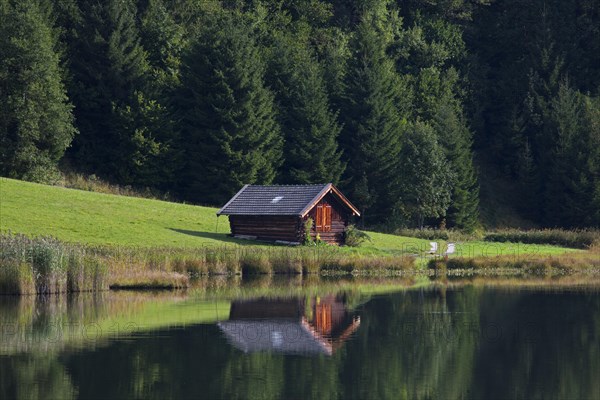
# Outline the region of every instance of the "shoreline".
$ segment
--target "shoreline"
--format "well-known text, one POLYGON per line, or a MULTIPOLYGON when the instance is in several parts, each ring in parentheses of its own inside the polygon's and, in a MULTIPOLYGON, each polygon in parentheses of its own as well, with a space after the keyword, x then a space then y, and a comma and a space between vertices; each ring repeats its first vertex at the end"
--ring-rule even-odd
POLYGON ((514 278, 573 276, 600 277, 600 251, 568 252, 556 255, 527 254, 480 257, 454 257, 446 258, 404 253, 388 254, 384 253, 368 254, 327 246, 286 247, 282 246, 229 246, 191 249, 161 248, 142 249, 130 247, 104 247, 65 243, 50 237, 29 237, 17 234, 0 234, 0 294, 41 294, 115 290, 167 290, 189 288, 198 277, 215 276, 284 275, 336 277, 413 277, 442 278, 480 276, 506 276, 514 278))

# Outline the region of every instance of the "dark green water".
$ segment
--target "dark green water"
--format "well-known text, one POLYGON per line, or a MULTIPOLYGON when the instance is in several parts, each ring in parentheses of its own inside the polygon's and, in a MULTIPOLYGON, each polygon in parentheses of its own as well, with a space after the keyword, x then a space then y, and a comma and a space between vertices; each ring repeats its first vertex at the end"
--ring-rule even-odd
POLYGON ((600 291, 596 289, 576 290, 524 289, 489 289, 467 286, 454 290, 409 289, 373 296, 372 290, 315 288, 300 296, 284 296, 279 290, 270 297, 268 286, 255 295, 239 290, 239 296, 221 295, 211 298, 209 288, 199 295, 108 293, 101 296, 81 296, 64 299, 28 299, 0 298, 0 399, 25 398, 213 398, 318 398, 376 398, 579 399, 600 399, 600 291))

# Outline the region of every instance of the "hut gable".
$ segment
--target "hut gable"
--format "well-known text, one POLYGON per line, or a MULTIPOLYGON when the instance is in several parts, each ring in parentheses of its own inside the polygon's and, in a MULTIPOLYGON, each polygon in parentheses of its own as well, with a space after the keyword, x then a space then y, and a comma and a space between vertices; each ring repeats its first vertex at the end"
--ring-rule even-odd
POLYGON ((330 243, 343 244, 344 231, 351 216, 361 216, 358 210, 332 183, 312 185, 272 185, 268 186, 252 185, 246 185, 228 202, 218 211, 216 215, 229 215, 232 236, 272 240, 278 240, 290 242, 300 242, 304 236, 304 224, 307 219, 311 218, 319 223, 313 225, 312 236, 322 233, 319 237, 330 243))

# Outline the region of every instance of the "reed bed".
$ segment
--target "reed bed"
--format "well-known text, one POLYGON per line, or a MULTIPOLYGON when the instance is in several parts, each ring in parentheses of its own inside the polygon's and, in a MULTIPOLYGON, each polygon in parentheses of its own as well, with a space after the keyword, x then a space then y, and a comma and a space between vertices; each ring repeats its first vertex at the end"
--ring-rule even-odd
POLYGON ((36 293, 43 294, 102 290, 107 288, 107 269, 105 264, 100 261, 94 253, 84 247, 64 244, 52 238, 45 237, 31 238, 21 235, 1 234, 0 239, 0 294, 31 294, 36 293))
POLYGON ((600 245, 600 230, 588 229, 571 230, 559 229, 547 229, 527 230, 509 229, 483 233, 479 232, 471 233, 465 233, 460 231, 449 229, 428 229, 397 229, 392 233, 400 236, 411 237, 428 240, 439 240, 457 242, 466 242, 482 239, 487 242, 516 243, 544 245, 552 245, 571 248, 582 249, 588 249, 596 245, 600 245))
POLYGON ((129 288, 142 289, 187 288, 191 279, 211 275, 302 274, 385 274, 390 272, 415 269, 415 258, 407 255, 364 255, 329 246, 295 247, 273 246, 241 246, 203 247, 190 249, 87 246, 64 243, 49 237, 28 238, 24 235, 0 234, 0 294, 64 293, 69 292, 105 290, 109 288, 129 288))
POLYGON ((546 244, 579 249, 588 249, 594 246, 600 245, 600 230, 585 229, 581 230, 544 229, 542 230, 530 230, 526 231, 516 230, 504 230, 487 233, 484 238, 485 241, 492 242, 507 242, 531 244, 546 244))
POLYGON ((582 254, 567 254, 556 256, 526 256, 518 257, 512 256, 480 257, 470 258, 460 257, 445 259, 432 259, 428 264, 429 269, 433 270, 440 274, 444 274, 451 271, 476 272, 480 272, 485 271, 493 273, 509 273, 517 271, 522 274, 535 276, 583 274, 591 274, 596 275, 600 274, 600 254, 595 252, 589 252, 582 254))
MULTIPOLYGON (((0 234, 0 294, 40 294, 106 290, 112 288, 155 289, 177 289, 190 287, 193 281, 205 276, 240 276, 281 274, 294 275, 404 275, 416 273, 426 273, 417 264, 414 256, 403 254, 365 254, 331 246, 247 246, 233 245, 218 247, 202 247, 189 249, 173 248, 151 248, 88 246, 64 243, 52 238, 44 237, 29 238, 24 235, 0 234)), ((506 270, 540 275, 557 273, 564 274, 594 271, 600 274, 600 248, 597 246, 586 252, 569 253, 556 256, 538 256, 458 257, 445 260, 435 259, 429 262, 429 272, 436 274, 440 271, 475 271, 479 273, 506 270)))

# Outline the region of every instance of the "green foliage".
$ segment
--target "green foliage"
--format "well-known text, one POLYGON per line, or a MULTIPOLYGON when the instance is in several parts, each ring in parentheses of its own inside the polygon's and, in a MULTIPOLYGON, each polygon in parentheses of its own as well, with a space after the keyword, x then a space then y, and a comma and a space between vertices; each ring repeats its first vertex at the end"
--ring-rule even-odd
POLYGON ((404 218, 416 222, 418 226, 422 228, 426 218, 438 218, 444 216, 451 200, 452 181, 454 177, 448 166, 443 150, 438 144, 436 136, 431 126, 418 122, 405 133, 400 156, 403 174, 400 189, 399 207, 404 218))
POLYGON ((123 161, 122 165, 123 169, 119 181, 128 184, 134 183, 138 186, 152 187, 164 190, 168 189, 175 177, 176 172, 180 164, 181 155, 177 148, 177 135, 175 131, 175 125, 169 110, 158 101, 147 98, 143 93, 136 91, 131 104, 115 110, 115 119, 120 127, 130 135, 131 150, 129 154, 123 161))
POLYGON ((440 142, 443 147, 450 168, 453 174, 451 200, 447 214, 447 219, 450 227, 454 227, 469 232, 473 232, 479 224, 479 189, 477 175, 473 163, 471 132, 468 130, 466 122, 455 102, 438 105, 433 124, 440 142))
POLYGON ((106 263, 100 262, 79 245, 66 245, 53 238, 47 237, 38 237, 31 239, 21 235, 14 235, 10 234, 0 234, 0 294, 32 294, 39 293, 44 294, 107 289, 106 263))
POLYGON ((77 131, 73 126, 72 106, 69 102, 62 79, 61 62, 55 33, 51 24, 51 19, 37 1, 30 0, 19 2, 7 1, 0 3, 0 97, 0 174, 14 178, 45 182, 57 180, 57 164, 70 144, 77 131))
POLYGON ((569 87, 567 82, 560 84, 557 96, 551 101, 545 131, 547 136, 555 145, 551 153, 552 158, 546 171, 545 194, 546 201, 544 209, 547 226, 597 226, 600 222, 597 218, 597 210, 595 202, 595 191, 599 182, 599 161, 597 148, 588 148, 591 143, 597 142, 598 131, 596 118, 600 114, 596 105, 587 97, 569 87))
POLYGON ((352 247, 359 247, 363 243, 367 241, 372 241, 371 237, 366 233, 358 229, 353 225, 347 227, 345 234, 345 245, 352 247))
MULTIPOLYGON (((245 183, 336 182, 363 213, 361 224, 376 226, 419 225, 419 218, 436 227, 443 215, 449 227, 469 233, 478 230, 480 202, 489 224, 489 210, 498 215, 493 223, 535 226, 591 227, 600 225, 600 12, 597 0, 472 1, 382 0, 357 1, 323 0, 274 1, 96 0, 0 1, 0 34, 0 175, 39 181, 57 180, 57 163, 79 173, 94 174, 115 184, 169 192, 187 200, 220 205, 245 183), (397 202, 404 188, 401 149, 405 130, 418 124, 431 127, 451 173, 449 202, 444 194, 436 198, 428 217, 414 217, 414 205, 397 202)), ((418 176, 426 181, 429 174, 422 168, 418 176)))
POLYGON ((341 159, 341 153, 338 149, 337 139, 342 128, 337 121, 338 115, 330 109, 322 68, 311 53, 301 33, 295 35, 280 33, 276 37, 270 54, 268 80, 273 88, 279 112, 278 116, 284 140, 283 155, 284 159, 279 180, 283 183, 294 183, 298 184, 328 182, 338 183, 345 166, 341 159))
POLYGON ((211 16, 212 20, 206 22, 185 60, 185 67, 182 73, 182 88, 178 101, 181 114, 181 138, 185 161, 182 183, 185 197, 191 200, 214 204, 224 203, 244 184, 252 183, 263 184, 271 183, 281 162, 281 150, 282 142, 279 125, 276 120, 272 93, 265 87, 264 80, 265 65, 253 36, 250 26, 244 17, 237 14, 224 13, 211 16))
POLYGON ((149 0, 146 8, 141 20, 140 36, 143 47, 147 52, 147 58, 152 70, 153 82, 150 84, 163 96, 177 88, 179 83, 179 77, 181 58, 181 53, 187 42, 184 34, 184 30, 182 26, 176 22, 173 16, 168 10, 163 0, 149 0))
POLYGON ((498 2, 483 10, 474 25, 476 32, 469 46, 480 54, 478 69, 482 72, 473 79, 477 100, 475 125, 481 150, 508 179, 516 180, 515 191, 510 203, 527 217, 543 226, 597 226, 597 208, 592 199, 596 152, 589 125, 585 103, 593 104, 598 94, 598 67, 589 67, 598 61, 597 48, 600 36, 599 23, 598 5, 587 1, 576 3, 553 0, 529 2, 523 5, 514 1, 498 2))
POLYGON ((587 249, 600 244, 600 231, 596 230, 575 230, 545 229, 543 230, 532 230, 528 231, 510 230, 503 230, 486 234, 484 240, 491 242, 508 242, 534 244, 549 244, 572 248, 587 249))
POLYGON ((386 53, 394 32, 381 33, 378 29, 386 29, 376 12, 365 12, 355 34, 352 45, 353 55, 348 68, 343 110, 345 125, 340 139, 345 152, 348 164, 345 175, 347 192, 361 210, 363 221, 371 215, 374 221, 384 221, 389 217, 393 210, 400 180, 399 158, 402 135, 406 127, 407 107, 402 108, 409 100, 410 94, 403 81, 396 73, 393 62, 386 53))
POLYGON ((311 232, 312 232, 313 223, 314 223, 313 219, 309 217, 304 223, 303 228, 304 237, 303 244, 305 245, 309 245, 313 243, 313 240, 311 232))
MULTIPOLYGON (((103 2, 85 1, 69 16, 78 33, 68 38, 68 51, 71 57, 70 69, 72 76, 70 93, 76 105, 76 121, 81 134, 74 143, 73 154, 80 168, 109 178, 123 184, 152 184, 158 187, 172 180, 172 171, 177 164, 176 156, 171 152, 174 135, 170 116, 159 98, 165 94, 161 90, 160 77, 154 77, 150 86, 150 67, 145 50, 142 46, 137 23, 137 9, 133 0, 103 2), (159 165, 163 167, 169 164, 170 168, 156 170, 159 165)), ((159 65, 158 55, 152 60, 159 65)), ((164 40, 156 46, 165 45, 164 40)))

